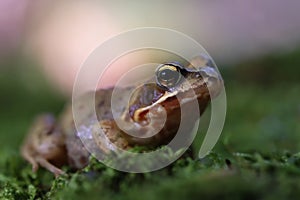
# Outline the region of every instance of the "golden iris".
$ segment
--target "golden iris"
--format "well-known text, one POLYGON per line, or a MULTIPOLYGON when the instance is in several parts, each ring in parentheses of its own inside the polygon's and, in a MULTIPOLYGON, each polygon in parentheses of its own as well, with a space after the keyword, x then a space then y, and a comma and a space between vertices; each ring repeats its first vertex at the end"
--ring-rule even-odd
POLYGON ((179 69, 175 66, 167 64, 165 64, 158 67, 158 69, 156 71, 156 78, 158 85, 162 87, 169 88, 176 86, 179 82, 181 78, 181 74, 179 69))

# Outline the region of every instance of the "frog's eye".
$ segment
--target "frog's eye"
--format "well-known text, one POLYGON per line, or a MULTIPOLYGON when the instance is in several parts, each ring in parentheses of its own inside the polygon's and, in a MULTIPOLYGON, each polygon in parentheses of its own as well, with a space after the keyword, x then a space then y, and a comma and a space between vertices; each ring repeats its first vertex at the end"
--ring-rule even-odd
POLYGON ((165 88, 170 88, 175 86, 180 82, 182 75, 181 77, 180 69, 177 67, 169 64, 166 64, 159 66, 156 71, 156 81, 159 86, 165 88))

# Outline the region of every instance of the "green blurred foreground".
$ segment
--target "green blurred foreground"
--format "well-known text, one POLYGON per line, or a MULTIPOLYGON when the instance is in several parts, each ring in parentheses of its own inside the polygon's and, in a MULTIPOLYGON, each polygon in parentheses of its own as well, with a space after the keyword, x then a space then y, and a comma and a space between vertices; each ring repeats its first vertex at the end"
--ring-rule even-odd
MULTIPOLYGON (((94 160, 86 169, 55 179, 53 175, 43 169, 39 170, 37 174, 31 173, 31 166, 20 158, 19 151, 19 146, 34 116, 41 112, 53 112, 57 114, 62 108, 65 101, 48 86, 41 75, 35 72, 29 67, 24 66, 24 61, 13 61, 1 64, 9 66, 9 70, 2 70, 0 76, 1 97, 0 102, 1 109, 0 118, 0 199, 79 199, 89 197, 96 199, 141 199, 141 194, 144 199, 198 199, 202 198, 215 199, 293 199, 300 196, 300 131, 300 86, 299 82, 300 50, 291 53, 282 55, 272 55, 258 60, 246 62, 226 69, 222 68, 222 73, 225 79, 228 102, 228 109, 226 123, 220 140, 212 153, 202 160, 188 158, 179 160, 170 167, 156 172, 143 174, 132 174, 122 173, 106 167, 94 160)), ((199 136, 194 144, 195 148, 199 149, 201 137, 199 136)))

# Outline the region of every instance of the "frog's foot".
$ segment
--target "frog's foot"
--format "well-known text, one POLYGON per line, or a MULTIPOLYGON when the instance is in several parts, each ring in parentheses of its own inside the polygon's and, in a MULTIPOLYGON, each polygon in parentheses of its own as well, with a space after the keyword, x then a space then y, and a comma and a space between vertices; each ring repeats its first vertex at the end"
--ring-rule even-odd
POLYGON ((57 177, 60 175, 66 174, 65 173, 65 172, 48 161, 48 160, 41 156, 40 155, 36 155, 30 154, 28 150, 25 149, 29 147, 24 147, 22 151, 22 155, 24 159, 28 161, 32 166, 32 171, 35 172, 39 169, 39 166, 43 167, 51 172, 57 177))
POLYGON ((39 166, 41 166, 53 173, 56 177, 60 175, 66 174, 65 173, 65 172, 57 167, 51 163, 46 159, 43 157, 39 155, 36 155, 30 154, 27 148, 29 148, 27 145, 27 147, 25 146, 22 150, 22 154, 23 158, 29 162, 32 166, 32 171, 35 172, 38 170, 39 166))
MULTIPOLYGON (((47 160, 40 156, 38 156, 37 155, 36 160, 38 164, 51 172, 57 177, 64 174, 66 173, 62 170, 58 168, 52 164, 47 160)), ((33 171, 34 169, 34 164, 33 166, 33 171)))
POLYGON ((35 172, 37 171, 39 166, 38 164, 32 155, 31 156, 27 148, 29 147, 25 146, 27 147, 24 146, 21 151, 22 157, 29 162, 32 166, 32 171, 35 172))
POLYGON ((37 171, 40 165, 41 166, 52 172, 56 176, 60 175, 65 173, 60 169, 56 166, 61 166, 66 163, 67 159, 67 155, 65 146, 64 141, 65 143, 64 137, 56 123, 54 118, 52 115, 46 114, 47 115, 42 115, 38 117, 35 121, 28 134, 21 148, 21 153, 24 159, 31 163, 33 171, 37 171))

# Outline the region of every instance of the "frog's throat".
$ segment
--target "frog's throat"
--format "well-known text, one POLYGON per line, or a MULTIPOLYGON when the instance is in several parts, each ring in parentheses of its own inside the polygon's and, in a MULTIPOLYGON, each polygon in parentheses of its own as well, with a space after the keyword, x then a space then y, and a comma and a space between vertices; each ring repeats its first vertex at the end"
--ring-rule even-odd
POLYGON ((133 119, 135 122, 140 122, 141 120, 142 113, 145 113, 155 106, 165 101, 169 98, 174 96, 178 94, 178 91, 171 92, 167 92, 167 90, 164 95, 159 98, 159 100, 158 100, 152 104, 148 106, 141 108, 138 109, 134 112, 133 119))

